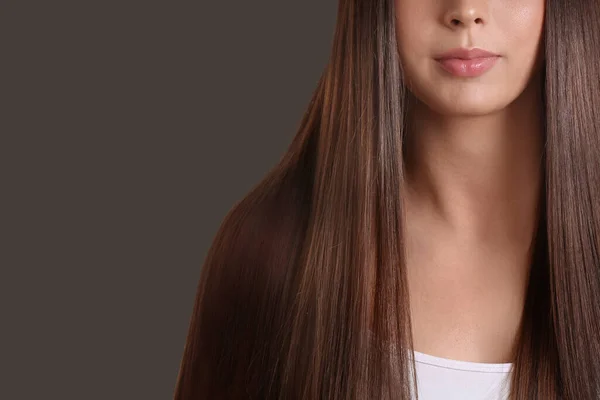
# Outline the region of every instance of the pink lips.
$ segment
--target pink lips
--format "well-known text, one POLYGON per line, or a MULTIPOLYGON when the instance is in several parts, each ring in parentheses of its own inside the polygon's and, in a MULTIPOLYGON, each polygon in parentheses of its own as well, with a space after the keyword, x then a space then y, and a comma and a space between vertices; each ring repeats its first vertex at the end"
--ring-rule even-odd
POLYGON ((496 54, 478 48, 472 49, 456 48, 442 54, 435 58, 445 70, 456 76, 463 77, 475 77, 481 75, 495 65, 500 56, 496 54))

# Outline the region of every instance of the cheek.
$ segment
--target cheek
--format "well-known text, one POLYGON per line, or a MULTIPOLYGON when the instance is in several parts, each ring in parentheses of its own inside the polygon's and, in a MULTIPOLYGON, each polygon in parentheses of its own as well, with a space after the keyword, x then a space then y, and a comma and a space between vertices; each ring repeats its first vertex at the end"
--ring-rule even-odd
POLYGON ((428 21, 428 14, 432 13, 424 5, 422 0, 405 0, 401 1, 396 1, 396 29, 398 48, 401 58, 408 54, 412 57, 418 56, 429 48, 425 38, 431 36, 427 29, 431 29, 431 24, 424 24, 423 21, 428 21))
POLYGON ((498 21, 502 27, 505 37, 508 53, 514 52, 517 54, 529 55, 536 50, 541 38, 543 26, 545 7, 545 2, 542 0, 521 0, 515 2, 502 13, 502 20, 498 21))

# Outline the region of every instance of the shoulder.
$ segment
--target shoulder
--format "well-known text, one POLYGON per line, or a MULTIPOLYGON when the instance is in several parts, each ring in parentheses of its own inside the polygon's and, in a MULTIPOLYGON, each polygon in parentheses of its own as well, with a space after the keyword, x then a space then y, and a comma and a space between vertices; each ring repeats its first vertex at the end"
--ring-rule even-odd
POLYGON ((284 338, 281 332, 288 315, 295 269, 302 245, 307 214, 301 198, 287 185, 271 186, 261 191, 256 189, 232 207, 224 218, 210 247, 201 271, 194 309, 190 325, 183 364, 187 371, 183 373, 181 390, 192 390, 202 396, 217 395, 221 398, 233 398, 233 393, 251 393, 259 398, 268 398, 260 391, 270 386, 265 380, 272 379, 284 338))
POLYGON ((304 234, 307 220, 307 213, 302 202, 298 201, 297 194, 286 186, 277 186, 265 189, 257 188, 233 206, 224 218, 209 249, 203 268, 211 268, 213 273, 228 274, 258 274, 284 259, 289 259, 292 254, 296 252, 304 234))

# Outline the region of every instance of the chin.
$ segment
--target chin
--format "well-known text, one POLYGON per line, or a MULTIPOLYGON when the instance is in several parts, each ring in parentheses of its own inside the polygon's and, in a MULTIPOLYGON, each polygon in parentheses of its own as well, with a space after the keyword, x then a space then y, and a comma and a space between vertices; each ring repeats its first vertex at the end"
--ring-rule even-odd
POLYGON ((431 108, 437 113, 448 116, 481 116, 490 114, 498 111, 504 108, 500 105, 482 101, 474 101, 467 99, 462 100, 450 101, 439 101, 431 108))
POLYGON ((439 114, 449 116, 481 116, 493 113, 501 110, 508 105, 511 101, 504 101, 496 94, 490 92, 468 93, 463 92, 459 94, 451 94, 445 95, 438 93, 437 96, 428 96, 428 98, 421 98, 421 101, 427 105, 431 110, 439 114))

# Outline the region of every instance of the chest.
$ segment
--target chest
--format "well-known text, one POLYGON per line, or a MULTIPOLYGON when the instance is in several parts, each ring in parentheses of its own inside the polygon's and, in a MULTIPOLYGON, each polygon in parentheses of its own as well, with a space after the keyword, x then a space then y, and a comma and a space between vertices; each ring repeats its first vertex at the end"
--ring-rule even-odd
POLYGON ((424 353, 452 359, 479 362, 504 362, 510 360, 513 345, 517 336, 524 305, 525 295, 524 278, 501 271, 480 273, 470 273, 449 269, 436 271, 424 269, 409 271, 409 285, 410 307, 414 349, 424 353))

